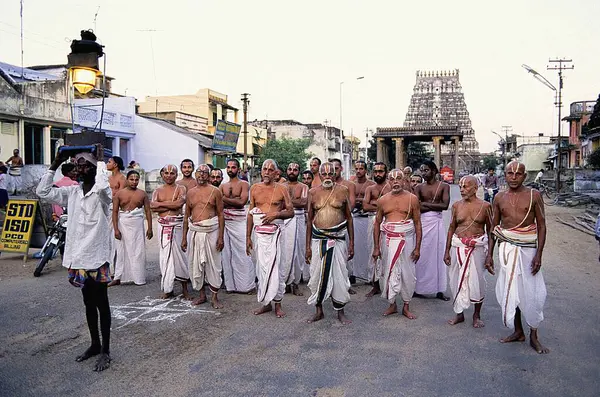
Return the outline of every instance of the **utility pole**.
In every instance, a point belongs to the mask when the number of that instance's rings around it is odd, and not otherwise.
[[[506,170],[508,151],[508,139],[507,141],[508,136],[508,132],[512,132],[512,126],[501,126],[502,130],[504,133],[504,172],[506,176]]]
[[[243,103],[243,123],[244,145],[244,165],[243,170],[246,171],[247,169],[247,113],[249,101],[249,93],[243,93],[241,99]]]
[[[558,58],[554,59],[549,59],[549,62],[554,65],[549,65],[546,70],[558,70],[559,84],[557,98],[555,104],[558,108],[558,148],[557,157],[558,155],[556,178],[555,185],[556,183],[556,191],[559,192],[561,187],[560,174],[562,167],[562,149],[561,126],[562,97],[563,79],[562,74],[563,70],[571,70],[575,67],[569,63],[573,63],[571,59]]]

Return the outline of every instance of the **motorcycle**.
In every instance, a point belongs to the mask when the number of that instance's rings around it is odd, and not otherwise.
[[[57,219],[54,225],[50,228],[50,232],[43,247],[40,252],[41,258],[34,272],[34,277],[40,277],[42,270],[49,260],[53,258],[59,251],[63,254],[65,244],[68,216],[65,212]]]

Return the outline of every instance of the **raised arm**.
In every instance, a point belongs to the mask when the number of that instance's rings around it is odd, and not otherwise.
[[[61,188],[53,186],[53,181],[57,168],[67,159],[59,154],[47,171],[42,177],[36,189],[36,194],[42,199],[56,204],[63,207],[67,206],[70,190],[74,188],[74,186],[62,187]]]
[[[102,203],[108,206],[112,201],[113,197],[113,193],[108,180],[108,173],[106,169],[106,164],[102,161],[97,161],[97,171],[95,179],[95,185],[97,189],[99,197]]]

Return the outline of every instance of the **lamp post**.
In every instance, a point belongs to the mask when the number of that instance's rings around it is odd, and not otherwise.
[[[550,62],[559,62],[559,67],[555,68],[547,68],[550,70],[559,70],[559,87],[558,89],[543,76],[535,70],[527,65],[522,64],[522,67],[532,74],[534,78],[556,93],[557,97],[555,104],[558,108],[558,127],[557,125],[558,134],[557,167],[555,179],[556,189],[559,193],[561,187],[560,174],[562,167],[562,148],[561,125],[562,95],[563,80],[562,75],[562,70],[567,69],[573,69],[573,66],[567,67],[563,66],[562,63],[570,63],[571,60],[560,59],[562,60],[550,60]]]
[[[345,81],[341,81],[339,84],[339,103],[340,111],[339,115],[340,121],[340,149],[342,152],[343,144],[343,96],[343,92],[342,88]],[[356,78],[356,80],[360,80],[364,79],[364,75]]]
[[[503,172],[504,172],[506,168],[506,164],[507,144],[507,139],[503,138],[501,135],[496,132],[492,130],[491,131],[491,132],[499,137],[502,143],[503,161],[504,166],[503,167]]]

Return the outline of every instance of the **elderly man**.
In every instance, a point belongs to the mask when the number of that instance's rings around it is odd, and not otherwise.
[[[282,260],[282,272],[281,276],[285,278],[286,290],[297,296],[303,296],[298,287],[301,279],[304,268],[304,255],[305,251],[304,238],[306,231],[306,224],[305,211],[307,203],[308,191],[308,187],[298,181],[300,170],[300,166],[296,163],[290,163],[287,168],[288,183],[283,184],[287,187],[294,209],[295,216],[284,221],[282,247],[283,245]]]
[[[109,368],[111,359],[109,350],[111,318],[107,289],[107,284],[111,281],[109,271],[109,262],[112,258],[112,244],[109,206],[113,200],[104,163],[98,161],[97,158],[102,158],[102,150],[98,148],[96,157],[90,153],[80,153],[76,155],[78,174],[82,182],[75,186],[53,187],[54,173],[67,158],[64,153],[59,152],[56,158],[38,184],[36,192],[39,197],[67,208],[69,212],[69,226],[67,230],[63,264],[68,270],[69,282],[82,290],[88,328],[91,336],[91,346],[75,360],[80,362],[100,354],[94,367],[94,371],[102,371]],[[101,341],[98,326],[98,315],[100,319]]]
[[[456,316],[447,322],[452,325],[464,322],[464,311],[474,302],[473,327],[480,328],[484,326],[480,313],[485,295],[486,283],[485,279],[486,261],[489,244],[492,243],[491,236],[492,209],[490,203],[477,198],[478,183],[477,178],[468,174],[459,181],[460,191],[462,200],[453,203],[450,224],[448,232],[444,261],[449,268],[449,282],[454,299],[453,306]],[[491,268],[486,269],[491,272]]]
[[[240,180],[238,176],[240,163],[237,159],[229,159],[227,162],[226,171],[230,181],[221,185],[220,189],[223,195],[225,227],[224,240],[224,248],[222,252],[223,276],[227,292],[252,293],[256,290],[255,280],[256,276],[256,270],[251,258],[245,255],[246,245],[245,235],[246,231],[247,212],[245,207],[248,202],[249,192],[249,185],[247,181]]]
[[[368,187],[365,192],[365,197],[363,201],[363,211],[368,214],[369,223],[367,245],[367,252],[373,253],[374,241],[370,236],[373,236],[373,229],[375,220],[375,216],[378,209],[378,199],[387,193],[391,191],[390,185],[387,181],[387,174],[388,172],[387,165],[382,162],[376,162],[373,168],[373,177],[375,184]],[[368,280],[373,284],[373,288],[366,295],[366,297],[371,297],[382,292],[379,284],[379,279],[381,275],[381,264],[379,260],[371,257],[368,267]]]
[[[418,200],[414,194],[404,189],[406,179],[402,171],[395,169],[388,173],[388,180],[392,191],[379,198],[377,213],[373,231],[373,237],[374,245],[372,255],[374,259],[381,257],[382,267],[381,279],[382,283],[382,297],[391,304],[382,315],[387,316],[398,312],[396,298],[399,293],[403,301],[402,315],[410,319],[416,319],[415,315],[409,310],[409,304],[414,292],[416,282],[415,273],[415,264],[419,259],[422,233],[421,232],[420,209]],[[380,236],[383,231],[383,238]]]
[[[279,319],[285,316],[281,306],[281,301],[285,291],[285,280],[281,275],[281,255],[282,249],[280,235],[283,221],[294,216],[293,206],[287,189],[275,181],[278,168],[274,160],[264,160],[261,171],[263,182],[253,185],[250,191],[250,203],[247,222],[246,243],[246,250],[248,257],[254,252],[256,263],[256,271],[258,279],[258,287],[257,296],[261,307],[253,312],[256,316],[273,310],[271,302],[275,302],[275,314]],[[254,243],[251,235],[254,231]]]
[[[349,193],[347,187],[335,183],[336,170],[333,163],[323,163],[320,168],[321,185],[310,190],[308,200],[306,243],[306,264],[310,263],[311,269],[311,277],[308,285],[311,291],[308,304],[314,304],[316,308],[316,314],[307,322],[315,322],[324,318],[322,303],[330,297],[334,308],[337,312],[339,321],[343,324],[347,324],[351,322],[345,315],[344,310],[345,306],[350,300],[350,283],[347,270],[347,261],[353,257],[354,249],[354,241],[353,222],[349,200]],[[348,235],[348,242],[344,241]]]
[[[543,201],[539,191],[522,186],[526,176],[525,164],[514,161],[507,165],[505,174],[509,190],[498,193],[493,204],[493,234],[498,242],[499,256],[499,267],[496,288],[496,296],[502,311],[502,319],[505,326],[514,328],[514,333],[500,341],[504,343],[525,341],[525,337],[521,317],[522,312],[530,329],[530,345],[536,352],[542,354],[550,351],[538,341],[538,327],[544,318],[543,309],[546,297],[546,287],[541,271],[543,251],[546,239],[546,227]],[[486,267],[493,267],[493,245],[491,245],[486,262]]]
[[[215,169],[211,171],[210,176],[210,184],[216,187],[219,188],[223,180],[223,174],[221,170],[222,169]]]
[[[190,239],[188,257],[189,267],[193,288],[199,291],[199,297],[191,303],[197,305],[206,302],[205,284],[208,284],[211,294],[211,304],[213,308],[219,309],[223,307],[218,298],[218,291],[221,285],[221,273],[222,269],[221,254],[224,244],[223,240],[224,228],[223,205],[222,194],[220,190],[209,183],[210,168],[204,163],[197,168],[196,173],[197,186],[189,190],[186,197],[186,209],[183,226],[183,233],[181,246],[183,251],[188,251],[188,239]],[[188,238],[188,229],[190,234]]]
[[[188,290],[189,274],[187,260],[179,242],[182,238],[183,216],[182,211],[186,198],[186,187],[175,183],[179,171],[175,165],[170,164],[163,167],[160,172],[164,184],[154,191],[150,206],[151,210],[158,214],[159,232],[159,263],[160,261],[162,300],[173,296],[174,280],[180,281],[184,299],[191,300]]]
[[[435,294],[436,298],[446,301],[450,299],[443,294],[447,288],[447,270],[443,260],[446,243],[446,231],[443,224],[442,211],[448,209],[450,198],[450,188],[448,184],[435,179],[439,172],[436,164],[431,161],[425,161],[421,167],[421,173],[426,183],[418,185],[415,192],[420,201],[422,230],[422,255],[416,266],[416,274],[417,282],[415,290],[418,297]]]

